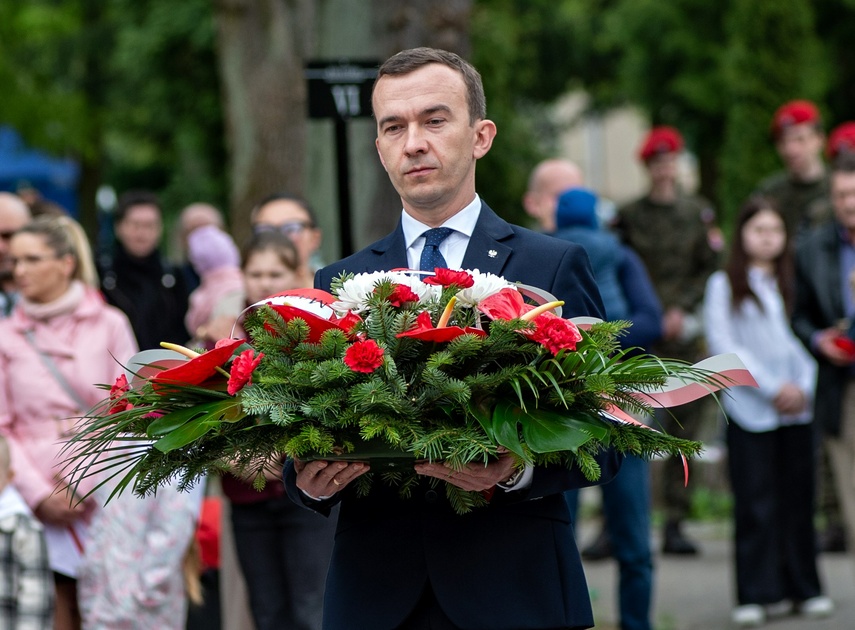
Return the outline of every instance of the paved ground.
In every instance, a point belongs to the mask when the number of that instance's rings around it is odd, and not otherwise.
[[[730,614],[733,603],[733,578],[729,523],[688,523],[687,532],[702,544],[703,554],[693,558],[678,558],[657,554],[655,558],[656,568],[654,603],[654,621],[656,630],[728,630],[734,627],[730,622]],[[770,630],[855,630],[855,560],[847,554],[823,554],[820,563],[821,577],[827,594],[834,600],[837,610],[832,618],[820,621],[812,621],[793,616],[769,621],[764,627]],[[610,630],[618,628],[615,601],[617,578],[616,562],[610,561],[586,562],[585,567],[591,593],[598,630]],[[581,546],[592,539],[597,525],[592,521],[582,521],[580,534]],[[659,549],[658,538],[655,549]]]

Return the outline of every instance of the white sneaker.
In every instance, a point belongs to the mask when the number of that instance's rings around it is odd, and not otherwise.
[[[806,617],[819,618],[827,617],[833,614],[835,607],[833,602],[828,596],[817,596],[804,601],[799,605],[799,612]]]
[[[756,627],[762,625],[766,619],[766,614],[763,606],[756,604],[749,604],[736,607],[732,613],[732,620],[738,627]]]

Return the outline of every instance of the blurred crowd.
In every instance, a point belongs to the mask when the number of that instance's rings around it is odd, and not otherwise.
[[[112,215],[115,242],[96,256],[80,225],[59,207],[37,197],[0,193],[0,614],[1,628],[190,628],[320,629],[325,578],[336,520],[296,506],[284,495],[281,460],[267,462],[263,492],[238,469],[186,493],[170,486],[145,499],[126,494],[107,503],[97,475],[85,478],[74,494],[61,483],[61,446],[74,428],[73,420],[104,397],[96,383],[112,383],[124,372],[120,361],[164,341],[206,349],[223,337],[245,337],[240,316],[248,306],[281,291],[312,286],[321,233],[310,205],[296,196],[278,193],[259,201],[251,213],[252,235],[246,243],[235,243],[218,208],[197,202],[181,210],[178,225],[185,262],[173,263],[161,252],[165,217],[156,193],[140,190],[121,194]],[[585,184],[584,174],[576,164],[556,157],[534,168],[522,205],[542,231],[585,247],[610,320],[630,321],[623,348],[696,362],[712,354],[737,353],[758,381],[758,389],[740,388],[721,401],[729,422],[721,423],[734,504],[735,577],[733,623],[754,627],[781,613],[817,618],[833,614],[835,604],[824,594],[817,570],[817,553],[855,550],[855,498],[852,473],[855,460],[855,123],[841,124],[826,137],[816,105],[793,100],[771,114],[770,134],[784,167],[757,184],[725,239],[711,202],[681,189],[677,166],[685,145],[679,129],[655,126],[636,152],[648,175],[649,187],[643,197],[617,208]],[[649,461],[628,457],[615,481],[602,487],[602,528],[581,552],[589,562],[614,557],[619,564],[619,617],[623,630],[650,630],[654,579]],[[673,461],[662,476],[662,554],[697,555],[703,551],[683,530],[691,505],[690,489],[683,486],[682,462]],[[705,418],[715,418],[720,408],[705,400],[639,419],[677,435],[696,438]],[[236,594],[244,593],[252,621],[240,619]],[[579,501],[575,491],[566,495],[572,509]]]
[[[855,123],[843,123],[826,136],[817,105],[797,99],[770,113],[770,135],[784,168],[759,182],[738,212],[728,240],[719,226],[712,203],[681,188],[678,164],[685,142],[679,130],[665,125],[649,130],[636,155],[647,172],[648,190],[642,197],[615,209],[586,186],[580,167],[564,159],[545,160],[532,172],[523,205],[544,232],[580,243],[587,250],[609,319],[633,322],[623,345],[694,363],[715,354],[737,353],[758,382],[758,388],[736,388],[720,400],[728,421],[718,418],[715,404],[706,399],[657,413],[646,422],[674,434],[699,440],[710,413],[723,438],[733,502],[734,572],[732,624],[751,628],[783,614],[822,619],[834,613],[834,602],[824,594],[817,569],[817,553],[853,550],[855,516],[852,470],[855,463],[855,408],[853,404],[855,363],[855,180]],[[617,617],[623,630],[651,629],[654,569],[650,530],[650,477],[647,463],[628,457],[615,481],[601,487],[602,529],[582,550],[582,557],[593,562],[614,556],[619,566]],[[691,508],[691,487],[684,487],[679,462],[665,463],[660,493],[663,521],[661,554],[701,555],[701,547],[682,530]],[[577,504],[575,493],[567,495],[572,509]]]

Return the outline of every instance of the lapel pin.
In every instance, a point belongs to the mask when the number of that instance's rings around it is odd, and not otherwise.
[[[495,258],[497,255],[497,251],[492,249],[488,251],[488,256],[491,258]]]

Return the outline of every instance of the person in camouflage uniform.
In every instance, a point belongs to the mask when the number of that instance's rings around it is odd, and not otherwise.
[[[657,291],[664,310],[663,339],[653,347],[653,352],[659,356],[696,362],[704,356],[704,345],[699,315],[708,276],[718,268],[718,256],[708,241],[711,219],[714,215],[711,204],[704,198],[683,194],[677,182],[677,161],[684,142],[678,131],[670,127],[656,127],[650,131],[639,151],[639,156],[647,168],[651,186],[645,196],[618,209],[615,228],[623,240],[641,256]],[[690,496],[683,483],[682,462],[675,460],[667,466],[663,476],[666,519],[663,541],[663,554],[697,554],[699,548],[682,533],[681,524],[688,514],[690,506]],[[702,419],[709,416],[706,403],[700,401],[669,410],[656,418],[666,432],[696,437]]]
[[[786,222],[788,233],[794,235],[797,241],[810,228],[830,219],[832,215],[829,193],[829,180],[827,170],[822,159],[822,152],[825,141],[820,115],[816,105],[809,101],[798,100],[785,103],[774,114],[770,130],[778,153],[784,165],[784,169],[765,178],[758,184],[755,193],[773,200]]]

